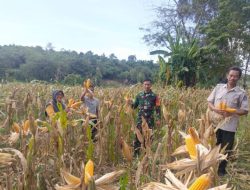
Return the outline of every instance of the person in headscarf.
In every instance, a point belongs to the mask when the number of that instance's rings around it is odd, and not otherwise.
[[[66,107],[64,103],[63,102],[64,94],[62,90],[54,90],[52,93],[52,101],[47,104],[46,106],[45,115],[49,117],[50,119],[57,111],[58,113],[61,109],[65,110]]]

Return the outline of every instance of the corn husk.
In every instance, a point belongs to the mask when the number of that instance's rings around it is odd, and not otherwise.
[[[80,178],[77,177],[62,169],[61,170],[61,174],[68,185],[76,185],[80,184],[81,181]]]
[[[119,171],[114,171],[110,173],[108,173],[104,175],[96,180],[95,181],[96,186],[100,186],[113,183],[114,182],[122,175],[127,171],[124,170],[117,170]]]
[[[123,156],[125,157],[128,162],[131,162],[133,157],[132,154],[131,147],[126,143],[124,139],[121,139],[121,144]]]

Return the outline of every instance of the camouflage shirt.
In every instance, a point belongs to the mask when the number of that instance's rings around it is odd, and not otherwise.
[[[149,92],[143,92],[145,91],[138,93],[132,105],[132,108],[135,109],[138,107],[137,122],[137,126],[140,126],[142,122],[142,121],[141,117],[143,116],[146,120],[150,128],[153,128],[154,126],[154,109],[156,113],[156,119],[159,120],[160,120],[160,102],[159,98],[156,94],[151,91]]]

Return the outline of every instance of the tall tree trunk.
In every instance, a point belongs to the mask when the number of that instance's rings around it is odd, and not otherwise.
[[[243,88],[246,89],[247,85],[246,83],[247,79],[247,75],[248,67],[250,59],[250,55],[249,53],[246,64],[245,65],[245,70],[243,82]]]

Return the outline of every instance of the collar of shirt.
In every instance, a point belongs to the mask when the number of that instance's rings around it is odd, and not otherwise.
[[[152,93],[152,90],[151,90],[147,92],[144,91],[143,93],[145,94],[149,94]]]
[[[237,86],[236,86],[233,88],[229,90],[228,91],[227,84],[224,84],[223,87],[224,88],[229,92],[230,91],[239,91],[239,87]]]

